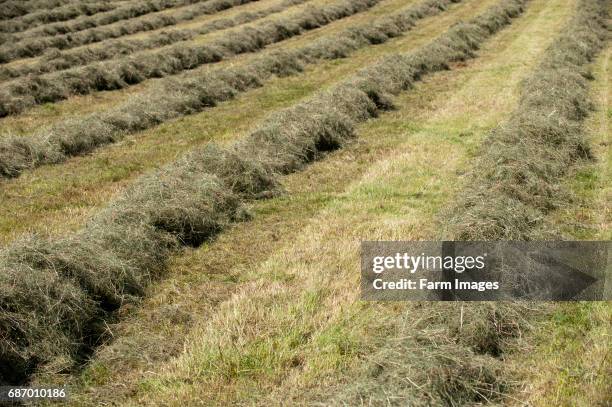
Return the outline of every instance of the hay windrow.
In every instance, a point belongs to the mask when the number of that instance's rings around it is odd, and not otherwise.
[[[71,49],[63,51],[57,50],[48,51],[40,60],[30,64],[22,64],[12,67],[0,67],[0,80],[28,75],[36,75],[63,70],[96,62],[111,59],[145,50],[152,49],[173,44],[178,42],[190,40],[198,36],[248,23],[285,10],[290,7],[301,4],[308,0],[284,0],[283,2],[265,9],[253,12],[247,11],[230,18],[224,18],[205,23],[194,29],[175,29],[152,34],[143,39],[117,39],[105,41],[94,46]]]
[[[363,346],[372,350],[346,371],[334,376],[328,383],[299,395],[299,400],[307,399],[310,404],[333,406],[357,405],[422,406],[453,406],[491,404],[500,403],[513,384],[504,379],[504,363],[494,354],[497,347],[503,346],[505,341],[520,334],[525,323],[523,315],[530,311],[524,308],[512,308],[493,303],[484,303],[477,307],[471,308],[469,322],[461,325],[456,317],[460,303],[427,303],[427,319],[415,318],[411,311],[396,315],[383,317],[384,337],[368,338]]]
[[[20,113],[27,108],[38,104],[62,100],[74,95],[82,95],[96,91],[121,89],[141,82],[150,78],[158,78],[176,74],[187,69],[193,69],[202,65],[220,61],[237,54],[258,51],[266,46],[326,25],[332,22],[364,11],[377,4],[382,0],[338,0],[332,3],[318,7],[308,7],[289,16],[261,22],[253,26],[242,27],[229,31],[221,38],[202,44],[176,44],[165,48],[114,60],[101,62],[77,68],[10,81],[0,85],[0,116]]]
[[[140,32],[153,30],[191,20],[199,16],[214,13],[257,0],[207,0],[179,10],[176,14],[153,15],[149,16],[147,10],[154,11],[156,7],[161,9],[194,3],[197,0],[183,0],[177,1],[156,0],[116,9],[111,12],[117,19],[122,12],[123,17],[116,20],[106,18],[103,25],[101,15],[97,17],[100,21],[91,21],[79,24],[79,31],[69,31],[76,28],[76,21],[44,26],[40,28],[13,34],[4,33],[0,34],[0,44],[6,42],[11,43],[0,46],[0,62],[5,63],[16,59],[39,56],[48,51],[52,57],[55,48],[61,50],[89,44]],[[54,26],[56,32],[51,32]]]
[[[588,80],[591,76],[587,66],[603,46],[607,32],[605,25],[607,6],[604,0],[581,0],[575,15],[560,36],[547,49],[540,65],[523,83],[519,105],[507,121],[490,133],[470,176],[467,188],[460,201],[450,214],[448,233],[459,240],[528,240],[542,238],[549,234],[541,227],[548,212],[571,202],[571,195],[561,187],[562,179],[577,161],[591,158],[589,146],[583,135],[583,121],[592,109],[589,93]]]
[[[440,13],[457,0],[427,0],[367,24],[354,26],[332,36],[323,37],[303,47],[289,51],[275,51],[262,54],[248,64],[186,76],[180,80],[169,78],[159,82],[157,86],[141,95],[130,99],[120,106],[103,112],[91,114],[82,118],[67,121],[29,136],[19,137],[8,137],[0,140],[0,176],[15,177],[26,169],[46,164],[61,162],[71,156],[87,153],[102,145],[112,143],[131,133],[146,129],[173,118],[190,114],[232,98],[239,93],[262,85],[264,81],[274,75],[284,76],[300,72],[305,64],[311,64],[322,59],[341,58],[360,48],[392,38],[410,29],[417,20]]]
[[[449,63],[472,57],[479,44],[520,14],[527,0],[505,0],[493,9],[492,16],[507,16],[489,29],[483,27],[491,21],[478,18],[453,28],[413,53],[397,55],[377,62],[346,80],[308,100],[269,116],[248,137],[225,149],[213,146],[197,149],[177,161],[139,179],[75,235],[57,239],[28,238],[14,243],[0,255],[0,326],[5,327],[0,338],[0,366],[9,364],[14,367],[12,376],[0,370],[0,382],[23,382],[35,366],[46,369],[66,367],[66,361],[77,358],[84,342],[91,336],[98,321],[122,303],[138,296],[152,279],[160,278],[170,253],[185,245],[196,245],[214,236],[230,224],[248,217],[243,205],[255,198],[269,196],[278,192],[279,175],[295,171],[330,150],[340,147],[355,137],[354,126],[374,117],[391,106],[391,96],[407,89],[424,75],[446,68]]]

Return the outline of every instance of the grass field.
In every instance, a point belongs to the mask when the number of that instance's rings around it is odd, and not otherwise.
[[[459,405],[608,406],[612,397],[612,308],[609,302],[530,303],[526,302],[370,302],[360,300],[360,242],[366,240],[610,240],[610,89],[609,2],[605,0],[255,0],[163,0],[145,1],[9,0],[0,9],[0,99],[0,384],[70,385],[69,405],[381,405]]]

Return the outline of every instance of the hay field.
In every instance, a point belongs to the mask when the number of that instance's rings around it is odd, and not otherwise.
[[[608,303],[363,302],[359,298],[361,240],[610,240],[610,61],[609,0],[9,0],[0,3],[0,385],[70,386],[69,405],[214,405],[383,406],[548,405],[607,406],[612,398],[612,306]]]

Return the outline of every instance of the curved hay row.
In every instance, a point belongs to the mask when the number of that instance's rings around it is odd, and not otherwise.
[[[132,16],[112,23],[108,22],[102,26],[95,26],[77,31],[64,34],[58,33],[54,35],[36,32],[32,30],[17,34],[0,34],[0,43],[8,43],[0,46],[0,63],[5,63],[21,58],[34,57],[42,54],[49,48],[66,49],[132,34],[139,32],[153,30],[176,24],[183,21],[188,21],[202,15],[211,14],[236,6],[256,0],[207,0],[203,2],[178,10],[176,14],[164,14],[144,15],[144,10],[139,17]],[[145,7],[141,2],[139,7]],[[114,12],[119,12],[117,8]]]
[[[581,0],[578,6],[578,13],[548,49],[540,66],[524,83],[519,104],[509,120],[494,130],[488,137],[470,178],[469,184],[460,202],[453,210],[450,222],[450,235],[459,240],[527,240],[540,238],[546,234],[540,227],[546,214],[555,208],[569,204],[569,193],[561,188],[562,178],[577,160],[590,158],[590,149],[583,133],[583,122],[592,107],[589,97],[588,81],[590,74],[586,67],[602,48],[607,34],[605,23],[607,5],[605,0]]]
[[[92,64],[87,66],[8,82],[0,85],[0,117],[21,112],[27,108],[38,104],[66,99],[72,95],[85,94],[97,91],[121,89],[148,79],[168,76],[206,64],[221,61],[233,55],[260,50],[266,46],[301,34],[306,31],[324,26],[332,22],[366,10],[383,0],[338,0],[333,3],[304,9],[289,16],[261,22],[254,26],[241,27],[226,33],[222,37],[203,44],[179,44],[161,49],[124,58]]]
[[[390,96],[407,89],[424,75],[448,68],[449,63],[473,57],[479,45],[521,13],[527,0],[505,0],[470,22],[456,25],[430,43],[409,54],[398,54],[375,63],[327,91],[323,91],[309,100],[270,116],[248,136],[227,149],[210,146],[198,149],[160,170],[142,177],[76,234],[57,240],[31,239],[15,243],[0,255],[0,325],[4,334],[0,337],[0,382],[23,382],[37,365],[44,364],[55,369],[66,368],[84,345],[100,332],[99,322],[124,302],[141,295],[149,282],[163,273],[168,256],[182,245],[197,245],[218,233],[229,224],[245,217],[242,203],[276,193],[280,174],[294,172],[325,151],[340,147],[355,136],[354,126],[375,116],[391,106]]]
[[[285,10],[292,6],[301,4],[310,0],[283,0],[281,3],[258,11],[245,11],[233,17],[219,19],[204,23],[196,28],[170,30],[152,34],[142,39],[118,39],[105,41],[92,47],[85,47],[50,53],[34,63],[28,64],[24,63],[14,67],[0,67],[0,80],[28,75],[38,75],[67,69],[134,53],[144,50],[170,45],[177,42],[190,40],[198,36],[248,23]]]
[[[146,129],[173,118],[190,114],[234,97],[239,93],[263,85],[264,81],[274,75],[288,75],[301,71],[304,64],[310,64],[325,58],[340,58],[361,47],[386,41],[401,34],[411,28],[417,20],[441,12],[451,3],[460,0],[427,0],[416,5],[379,19],[374,22],[355,26],[333,35],[324,37],[300,48],[289,51],[278,51],[267,52],[244,65],[201,72],[195,75],[186,75],[178,80],[171,78],[159,82],[147,92],[132,98],[116,108],[63,123],[29,136],[11,138],[7,137],[0,140],[0,175],[8,177],[18,176],[23,170],[45,164],[62,162],[71,156],[83,154],[121,139],[127,134]]]

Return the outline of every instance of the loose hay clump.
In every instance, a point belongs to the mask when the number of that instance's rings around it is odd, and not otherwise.
[[[88,327],[95,314],[96,305],[79,286],[74,280],[61,277],[52,270],[36,268],[11,262],[2,257],[0,269],[0,359],[0,384],[14,384],[23,383],[39,363],[44,362],[45,366],[58,365],[58,361],[70,361],[78,354]]]

